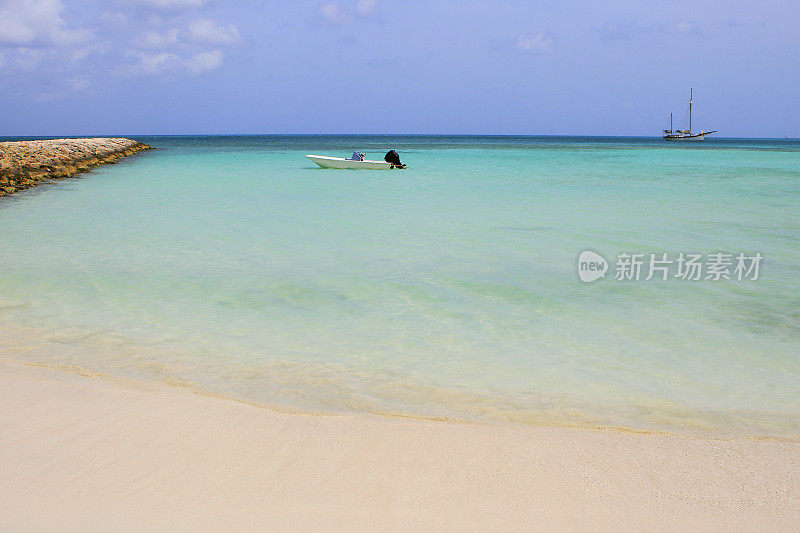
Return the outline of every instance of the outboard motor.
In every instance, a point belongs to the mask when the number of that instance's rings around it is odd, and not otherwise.
[[[401,163],[398,153],[394,150],[391,150],[385,154],[384,160],[390,164],[390,168],[405,168],[405,165]]]

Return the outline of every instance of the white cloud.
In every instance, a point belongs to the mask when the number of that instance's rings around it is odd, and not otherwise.
[[[369,14],[375,11],[377,4],[377,0],[359,0],[356,5],[356,9],[360,14],[365,15]]]
[[[69,29],[65,27],[65,23],[61,16],[63,6],[60,0],[5,0],[0,6],[0,44],[28,47],[53,46],[57,45],[62,46],[74,45],[86,41],[90,35],[88,31],[81,29]]]
[[[121,27],[128,24],[129,20],[127,15],[121,12],[117,11],[105,11],[100,15],[100,19],[105,26]]]
[[[218,25],[215,21],[208,19],[200,19],[189,22],[187,31],[180,38],[188,42],[206,44],[225,45],[237,43],[242,39],[236,26],[232,24],[224,25]]]
[[[119,72],[126,75],[151,75],[163,73],[179,68],[181,60],[177,55],[165,52],[157,53],[128,52],[128,56],[135,58],[135,62],[124,66],[119,69]]]
[[[231,45],[242,41],[237,27],[233,24],[221,25],[210,19],[192,20],[184,31],[175,28],[160,32],[151,30],[146,32],[135,41],[134,46],[146,49],[165,49],[181,43],[185,44],[206,45]]]
[[[69,52],[70,59],[74,62],[81,61],[92,55],[99,56],[108,53],[114,49],[113,43],[109,41],[95,41],[81,47],[71,49]]]
[[[317,12],[323,19],[336,24],[341,24],[349,22],[351,21],[349,14],[344,11],[338,4],[330,3],[326,3],[319,6]]]
[[[223,61],[224,55],[222,51],[218,49],[207,52],[197,53],[185,61],[185,65],[189,72],[196,75],[213,70],[221,66]]]
[[[175,28],[159,31],[149,30],[132,42],[133,48],[126,53],[126,63],[117,68],[116,72],[123,75],[183,75],[187,74],[196,75],[215,70],[223,64],[224,54],[220,47],[236,44],[242,40],[238,28],[232,24],[220,24],[210,19],[197,19],[189,22],[184,29]]]
[[[324,20],[335,25],[343,25],[353,23],[359,18],[369,17],[374,15],[378,4],[377,0],[358,0],[353,4],[342,5],[330,2],[321,4],[317,9],[317,15]]]
[[[128,76],[170,74],[174,75],[187,74],[197,75],[217,69],[222,65],[224,57],[222,50],[217,49],[198,53],[186,58],[182,57],[174,53],[166,52],[153,53],[130,51],[126,54],[132,61],[128,64],[118,68],[117,73]]]
[[[201,7],[206,4],[209,0],[137,0],[137,2],[157,9],[169,10],[192,9]]]
[[[555,43],[553,37],[546,33],[526,33],[519,36],[517,44],[517,48],[527,51],[536,52],[549,52],[553,50]]]
[[[178,29],[172,29],[162,33],[154,31],[148,31],[139,39],[138,43],[141,47],[149,49],[157,49],[166,48],[178,42]]]
[[[78,61],[82,60],[89,56],[93,51],[93,49],[89,47],[84,47],[76,50],[72,52],[71,56],[73,60]]]
[[[86,78],[78,77],[73,77],[68,80],[68,85],[69,83],[70,88],[76,91],[82,91],[88,89],[90,86],[90,82]]]
[[[138,65],[143,74],[154,74],[164,72],[178,65],[180,61],[179,57],[174,54],[168,53],[160,53],[156,54],[143,54]]]

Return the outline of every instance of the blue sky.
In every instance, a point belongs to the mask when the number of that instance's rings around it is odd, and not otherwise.
[[[800,137],[800,31],[800,3],[793,1],[580,1],[576,0],[475,2],[356,0],[313,1],[207,0],[0,0],[0,135],[163,134],[206,133],[413,133],[658,135],[673,111],[677,126],[683,119],[690,86],[695,88],[695,127],[720,130],[721,136]]]

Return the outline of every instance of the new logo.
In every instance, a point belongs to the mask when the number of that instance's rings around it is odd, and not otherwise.
[[[605,277],[605,274],[608,269],[608,263],[604,257],[590,250],[586,250],[580,253],[578,260],[578,274],[581,281],[585,283],[589,283]]]

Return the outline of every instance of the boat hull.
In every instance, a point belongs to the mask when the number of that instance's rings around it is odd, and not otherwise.
[[[663,139],[669,141],[703,141],[706,136],[717,132],[717,130],[713,130],[692,134],[673,134],[667,133],[663,135]]]
[[[705,140],[706,136],[705,133],[701,135],[689,135],[678,137],[664,137],[664,141],[700,141]]]
[[[323,168],[344,169],[360,169],[385,170],[390,168],[390,164],[382,161],[361,160],[363,161],[350,160],[343,158],[314,155],[305,155],[319,166]]]
[[[698,135],[682,136],[664,136],[663,138],[668,141],[703,141],[705,137],[705,134],[696,134]]]

